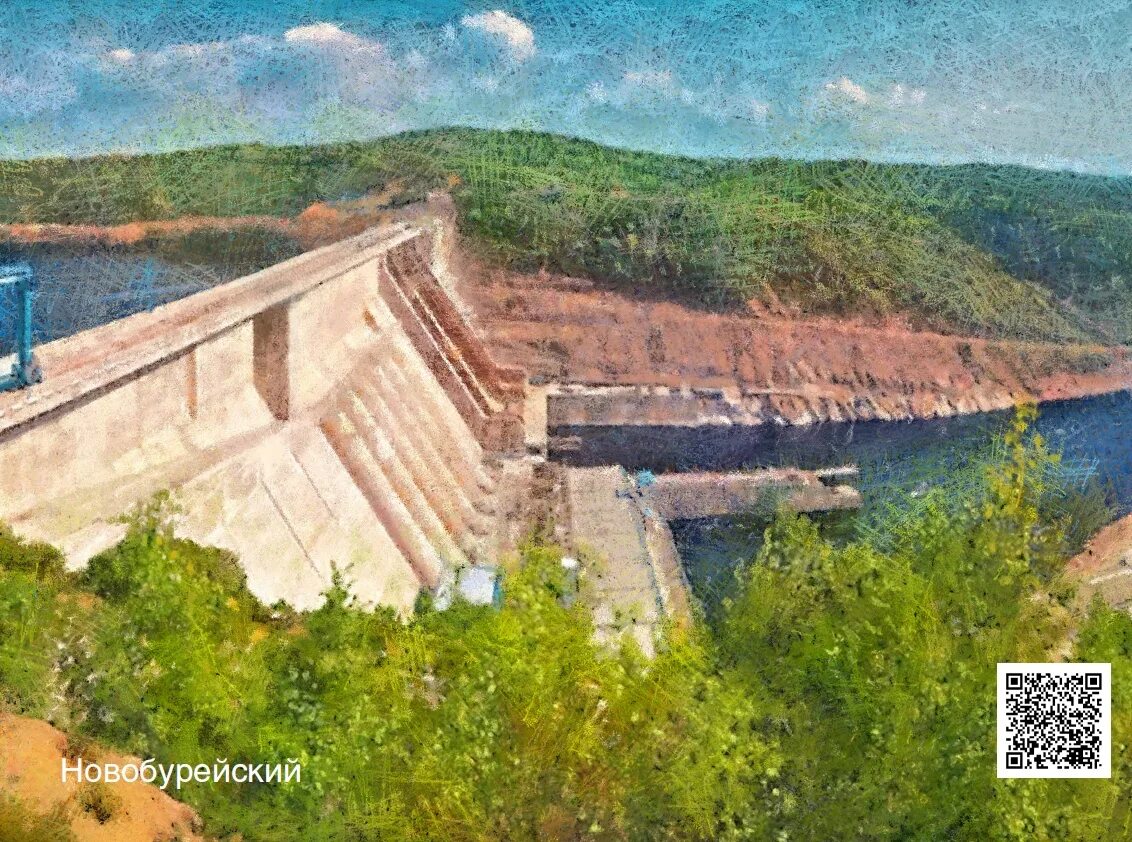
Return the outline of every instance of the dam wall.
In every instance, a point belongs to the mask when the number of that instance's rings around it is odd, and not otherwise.
[[[119,539],[126,529],[119,516],[167,488],[181,507],[177,533],[239,554],[253,592],[268,604],[281,599],[301,609],[317,605],[336,565],[362,600],[408,610],[421,589],[441,586],[458,567],[491,559],[498,552],[497,456],[523,448],[524,373],[496,365],[437,276],[444,274],[439,221],[427,219],[377,228],[202,293],[36,348],[46,379],[35,387],[0,395],[0,517],[23,535],[60,545],[75,568]]]

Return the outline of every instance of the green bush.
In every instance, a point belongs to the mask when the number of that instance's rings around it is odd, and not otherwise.
[[[64,557],[58,549],[46,543],[25,541],[16,536],[7,525],[0,523],[0,570],[32,574],[37,581],[57,581],[65,576]]]
[[[122,799],[114,793],[106,783],[84,783],[77,793],[77,807],[83,812],[89,815],[101,825],[106,823],[122,809]]]

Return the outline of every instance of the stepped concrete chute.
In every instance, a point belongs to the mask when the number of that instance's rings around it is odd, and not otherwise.
[[[75,567],[122,536],[119,516],[160,489],[171,489],[182,508],[180,535],[236,551],[247,571],[251,589],[262,599],[307,608],[319,603],[337,565],[361,599],[409,611],[419,591],[445,582],[455,567],[498,556],[499,472],[512,476],[502,457],[523,450],[525,377],[520,370],[497,366],[438,277],[446,277],[439,220],[424,218],[381,227],[196,295],[37,348],[46,375],[44,384],[0,396],[0,517],[22,534],[61,545]]]
[[[480,443],[491,450],[520,450],[524,444],[522,409],[525,398],[526,376],[516,368],[497,366],[455,306],[433,272],[428,244],[417,241],[389,251],[381,263],[383,278],[389,282],[378,285],[385,303],[403,326],[413,346],[463,417]]]

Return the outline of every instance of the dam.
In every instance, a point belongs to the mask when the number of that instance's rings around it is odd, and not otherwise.
[[[688,387],[614,387],[536,379],[516,364],[497,363],[473,309],[462,298],[453,218],[442,209],[376,227],[245,275],[132,314],[36,346],[44,382],[0,394],[0,518],[23,536],[53,543],[76,569],[125,535],[124,513],[168,489],[179,508],[178,535],[235,552],[243,564],[251,591],[268,605],[281,600],[301,610],[317,606],[337,569],[361,602],[410,613],[420,593],[444,594],[468,568],[498,569],[541,517],[555,522],[554,540],[578,561],[599,638],[631,635],[646,653],[665,622],[687,620],[693,605],[714,599],[698,577],[735,563],[705,545],[695,524],[783,505],[804,513],[880,507],[891,490],[915,494],[974,454],[1003,413],[954,414],[944,405],[937,420],[887,421],[882,407],[861,403],[856,418],[801,424],[790,395]],[[1127,449],[1100,451],[1096,426],[1125,424],[1127,395],[1047,404],[1038,427],[1084,473],[1109,464],[1120,513],[1128,511]]]
[[[421,588],[435,588],[452,567],[491,560],[498,551],[501,462],[491,457],[522,448],[522,373],[492,364],[444,293],[429,266],[437,259],[435,230],[424,219],[420,225],[390,225],[303,255],[247,277],[41,346],[35,350],[46,380],[33,388],[0,394],[0,516],[23,535],[56,543],[76,567],[118,539],[124,527],[116,518],[160,489],[173,488],[185,515],[179,531],[186,537],[230,549],[245,560],[251,590],[267,603],[282,599],[301,609],[315,605],[336,563],[364,599],[408,611]]]
[[[21,535],[59,545],[74,569],[119,540],[127,527],[121,515],[165,489],[178,505],[178,535],[233,551],[242,561],[251,591],[267,605],[282,600],[300,610],[316,607],[337,568],[361,601],[409,613],[421,591],[441,592],[463,568],[495,565],[524,538],[523,512],[540,499],[560,520],[558,538],[584,559],[598,634],[609,637],[628,628],[647,652],[660,621],[689,615],[686,587],[667,520],[733,512],[774,491],[802,510],[858,506],[856,491],[807,471],[663,476],[652,488],[617,467],[553,467],[557,491],[539,491],[538,474],[548,466],[548,424],[562,409],[519,368],[496,363],[453,285],[450,264],[451,220],[426,214],[375,228],[209,289],[48,342],[34,349],[45,380],[28,388],[0,394],[0,517]]]

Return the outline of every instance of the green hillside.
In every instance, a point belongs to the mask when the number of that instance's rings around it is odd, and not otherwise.
[[[406,134],[366,143],[313,147],[221,147],[150,156],[0,162],[0,221],[113,223],[189,215],[295,214],[314,201],[352,197],[392,185],[395,201],[414,201],[433,188],[451,188],[460,209],[461,226],[484,253],[523,270],[544,266],[644,292],[674,293],[714,308],[752,297],[783,300],[817,313],[907,313],[920,325],[970,334],[1047,339],[1132,342],[1132,181],[1011,167],[883,165],[859,161],[830,162],[697,160],[606,148],[593,143],[543,134],[455,129]]]

